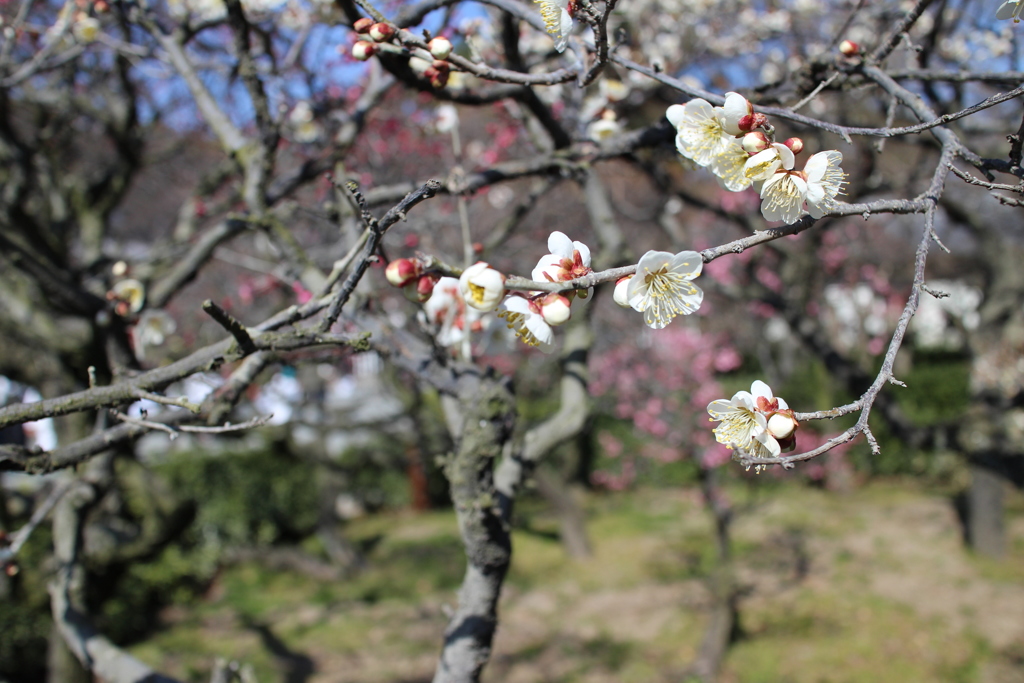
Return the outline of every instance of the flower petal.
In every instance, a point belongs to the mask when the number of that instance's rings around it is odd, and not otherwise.
[[[751,386],[751,392],[754,397],[763,397],[770,401],[773,399],[772,389],[767,384],[760,380],[755,380]]]
[[[641,258],[637,266],[637,273],[639,274],[646,270],[654,272],[670,264],[675,255],[669,252],[649,250]]]
[[[566,235],[559,231],[555,231],[550,234],[547,244],[549,252],[562,258],[566,258],[571,259],[573,255],[573,241]]]
[[[730,92],[726,94],[725,103],[721,110],[723,115],[723,128],[732,135],[738,135],[742,132],[738,125],[739,120],[752,112],[752,107],[747,99],[735,92]]]
[[[740,391],[733,395],[732,401],[733,405],[744,408],[749,411],[753,411],[755,406],[755,400],[753,395],[746,391]]]
[[[527,315],[532,313],[530,309],[529,304],[525,299],[519,296],[509,296],[503,301],[502,305],[508,310],[517,313]]]
[[[996,13],[996,18],[1002,20],[1014,18],[1020,15],[1022,6],[1019,0],[1008,0],[1004,4],[1000,6]]]
[[[805,164],[804,169],[809,183],[817,183],[824,175],[828,167],[829,158],[827,152],[818,152],[810,157]]]
[[[561,268],[561,258],[555,254],[548,254],[541,258],[531,274],[531,279],[541,282],[548,282],[549,280],[546,274],[551,275],[552,280],[556,280],[555,275]]]
[[[679,124],[683,121],[685,114],[685,105],[670,105],[666,111],[666,117],[673,127],[678,128]]]
[[[692,279],[700,275],[702,271],[703,263],[702,257],[698,252],[692,251],[683,251],[674,255],[670,261],[669,270],[678,275],[688,279]]]
[[[543,345],[551,345],[553,341],[553,332],[551,327],[545,322],[541,316],[535,314],[526,317],[525,321],[525,325],[535,339]]]
[[[762,433],[754,436],[755,440],[762,444],[768,451],[772,457],[779,457],[781,450],[780,446],[775,438],[766,431]]]

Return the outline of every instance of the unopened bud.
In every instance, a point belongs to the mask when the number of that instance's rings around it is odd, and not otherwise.
[[[353,44],[351,52],[354,58],[360,61],[365,61],[371,58],[377,51],[376,45],[368,41],[360,40]]]
[[[626,276],[616,281],[613,293],[613,299],[616,304],[624,308],[630,308],[627,295],[629,282],[632,276]]]
[[[419,265],[411,259],[402,258],[391,261],[385,269],[385,274],[386,278],[390,284],[396,287],[404,287],[410,283],[414,278],[418,278],[421,273]]]
[[[430,299],[435,285],[439,276],[431,275],[422,275],[417,279],[409,283],[403,288],[403,292],[407,298],[411,301],[419,303],[423,303]]]
[[[433,65],[432,65],[425,70],[423,75],[428,79],[434,88],[440,88],[445,86],[448,81],[450,73],[447,67],[440,69],[434,66],[440,62],[435,61]],[[439,63],[447,65],[446,61]]]
[[[762,151],[771,146],[771,142],[763,132],[759,131],[752,131],[745,134],[741,140],[741,144],[743,148],[747,153],[752,155]]]
[[[737,125],[741,131],[746,132],[752,131],[765,126],[768,124],[768,120],[767,116],[761,113],[756,112],[744,116],[739,119]]]
[[[352,26],[353,30],[360,34],[365,34],[369,32],[371,27],[375,24],[374,20],[368,17],[364,17],[355,21]]]
[[[843,40],[839,46],[840,53],[848,57],[852,57],[857,56],[860,52],[861,47],[858,43],[848,40]]]
[[[440,60],[448,59],[453,49],[452,43],[447,38],[441,37],[434,37],[428,44],[428,49],[433,57]]]
[[[798,426],[797,422],[793,416],[784,412],[776,412],[767,420],[767,429],[772,436],[777,439],[786,439],[791,436]]]
[[[389,41],[394,37],[396,30],[394,26],[383,22],[379,22],[372,25],[369,30],[369,34],[372,39],[377,42],[385,42]]]
[[[554,326],[560,325],[568,321],[571,315],[570,304],[570,300],[564,295],[554,293],[546,296],[541,300],[540,305],[541,314],[544,319],[549,325]]]
[[[799,154],[804,148],[804,144],[801,138],[793,137],[784,141],[784,145],[790,149],[794,154]]]

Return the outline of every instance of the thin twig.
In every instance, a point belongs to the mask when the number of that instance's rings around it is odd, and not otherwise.
[[[207,299],[202,304],[202,310],[205,312],[233,336],[238,343],[241,352],[247,355],[254,353],[257,349],[246,327],[237,319],[211,300]]]

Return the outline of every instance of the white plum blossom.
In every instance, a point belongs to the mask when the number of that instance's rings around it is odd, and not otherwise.
[[[150,310],[143,313],[138,323],[132,330],[132,337],[136,351],[140,359],[146,359],[148,349],[163,345],[168,337],[176,331],[177,327],[173,318],[163,310]]]
[[[785,168],[785,164],[765,180],[761,190],[762,203],[761,210],[764,218],[770,221],[781,220],[792,224],[802,214],[805,199],[808,205],[808,212],[815,218],[820,218],[836,206],[835,197],[840,193],[845,182],[845,174],[839,166],[842,160],[842,154],[834,149],[814,154],[808,160],[803,171],[796,171]],[[751,158],[751,163],[762,154],[770,154],[770,149]],[[773,144],[773,149],[779,148]]]
[[[127,305],[127,312],[135,313],[141,310],[145,301],[145,286],[139,281],[135,279],[129,278],[117,282],[111,289],[112,298],[119,300]]]
[[[534,0],[535,4],[540,5],[540,12],[545,24],[546,31],[553,38],[556,50],[560,53],[565,50],[572,27],[573,21],[569,11],[570,0]]]
[[[553,350],[553,332],[550,325],[545,320],[540,307],[537,303],[517,295],[506,297],[497,313],[498,317],[505,319],[508,325],[524,343],[537,348],[547,354]]]
[[[752,184],[752,179],[745,174],[745,165],[750,157],[737,139],[733,138],[713,161],[711,169],[725,189],[734,192],[742,191]]]
[[[91,43],[95,41],[101,29],[101,25],[98,19],[79,13],[72,28],[74,37],[81,43]]]
[[[606,110],[599,119],[590,123],[587,127],[587,137],[596,142],[601,142],[617,135],[622,131],[622,124],[618,121],[614,111]]]
[[[1015,23],[1019,23],[1021,14],[1024,9],[1024,1],[1020,0],[1006,0],[998,9],[996,15],[996,19],[1003,20],[1012,18]]]
[[[787,170],[793,169],[795,164],[795,155],[786,145],[779,143],[772,143],[769,147],[749,157],[745,163],[743,171],[746,177],[754,181],[762,181],[768,179],[780,169]]]
[[[505,292],[505,276],[484,262],[479,262],[465,269],[459,280],[460,290],[467,304],[471,307],[481,311],[493,311],[500,304]]]
[[[807,182],[807,190],[806,197],[808,212],[815,218],[820,218],[836,206],[835,197],[840,194],[845,183],[845,174],[840,167],[843,157],[841,152],[834,150],[829,150],[812,155],[805,165],[804,172]]]
[[[729,150],[729,146],[741,132],[739,120],[753,112],[749,102],[739,94],[730,91],[727,95],[724,107],[713,107],[705,100],[697,98],[683,105],[671,105],[666,112],[666,117],[677,130],[676,143],[679,153],[701,166],[711,166],[719,155]]]
[[[801,214],[803,205],[807,192],[807,181],[799,172],[780,170],[765,180],[760,193],[762,199],[761,210],[763,216],[766,220],[773,221],[781,220],[787,223],[794,223]]]
[[[750,391],[738,391],[732,398],[712,401],[707,408],[712,420],[721,422],[713,431],[717,441],[730,449],[755,457],[778,457],[783,451],[779,441],[789,439],[798,425],[785,401],[773,396],[771,388],[761,380],[755,380]]]
[[[289,114],[288,119],[289,126],[292,130],[292,135],[295,141],[301,143],[311,143],[316,141],[320,136],[322,132],[319,124],[316,122],[314,112],[311,106],[308,102],[303,100],[298,102]]]
[[[633,309],[644,314],[644,322],[653,329],[663,329],[677,316],[691,314],[699,308],[703,299],[703,291],[691,282],[702,272],[703,261],[701,255],[693,251],[684,251],[674,255],[669,252],[649,251],[639,260],[636,273],[629,281],[627,287],[627,300]]]
[[[467,307],[461,293],[459,280],[451,277],[441,277],[435,285],[431,296],[423,305],[423,322],[431,329],[438,344],[447,347],[459,344],[465,339],[467,332],[484,329],[488,319],[483,317],[482,313],[472,308]]]
[[[435,111],[434,127],[438,133],[449,133],[459,126],[459,119],[458,112],[454,105],[446,103],[438,106]]]
[[[561,231],[554,231],[549,235],[547,246],[550,253],[541,258],[531,274],[532,279],[541,282],[560,282],[572,280],[590,273],[591,254],[589,248],[584,243],[572,240]]]

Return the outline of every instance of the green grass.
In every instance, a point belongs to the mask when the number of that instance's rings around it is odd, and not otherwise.
[[[724,664],[723,682],[855,683],[885,681],[981,683],[986,667],[1022,668],[1024,655],[986,640],[983,626],[990,604],[966,604],[950,619],[927,610],[934,596],[879,590],[878,581],[922,571],[946,596],[961,594],[975,584],[1024,591],[1024,547],[1016,541],[1007,562],[976,558],[958,546],[955,527],[936,529],[935,518],[950,523],[943,498],[901,482],[874,484],[845,496],[783,482],[755,494],[742,484],[728,487],[732,501],[754,503],[734,524],[736,573],[750,589],[741,602],[742,638],[733,645]],[[495,653],[483,679],[488,683],[511,680],[573,683],[604,681],[648,683],[678,679],[696,653],[710,611],[705,580],[716,566],[709,518],[694,490],[650,489],[619,495],[592,495],[586,501],[594,558],[569,560],[552,534],[558,524],[536,501],[524,506],[522,522],[513,532],[514,556],[502,603]],[[284,663],[269,652],[253,624],[263,625],[291,651],[312,658],[320,671],[309,682],[379,683],[430,678],[446,621],[444,605],[454,605],[465,561],[451,512],[388,513],[356,521],[345,529],[349,539],[367,549],[367,569],[347,579],[327,583],[246,564],[225,570],[203,600],[170,610],[165,628],[132,652],[187,681],[205,680],[215,655],[251,663],[261,683],[283,680]],[[796,565],[801,548],[810,560],[807,577],[798,579]]]

